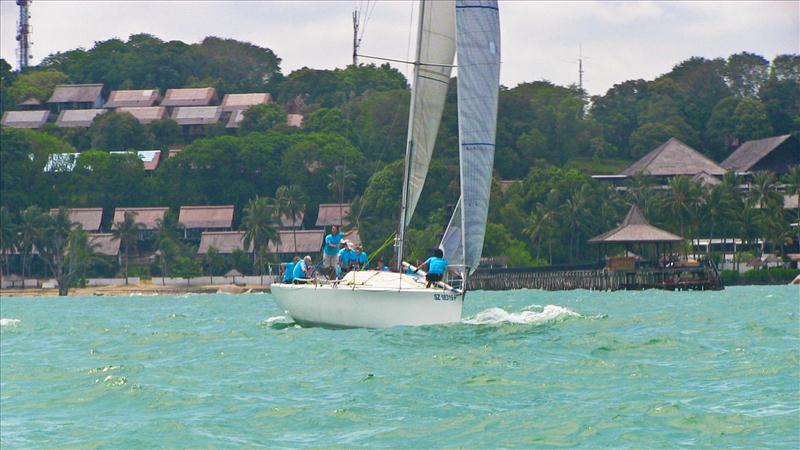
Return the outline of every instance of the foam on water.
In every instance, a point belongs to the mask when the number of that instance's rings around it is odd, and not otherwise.
[[[21,321],[18,319],[0,318],[0,326],[17,326]]]
[[[556,305],[547,305],[543,307],[539,305],[530,305],[519,312],[509,312],[497,307],[486,309],[480,312],[473,317],[462,320],[462,323],[483,325],[486,324],[500,324],[504,323],[521,324],[536,324],[573,317],[582,317],[577,312],[573,311],[568,308]]]

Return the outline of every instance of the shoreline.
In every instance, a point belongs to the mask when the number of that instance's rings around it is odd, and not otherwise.
[[[257,285],[215,285],[193,286],[161,286],[143,283],[126,285],[94,287],[70,288],[68,296],[119,296],[142,295],[176,295],[189,293],[202,294],[214,294],[221,293],[232,294],[265,293],[271,292],[269,286]],[[0,289],[0,297],[33,297],[38,296],[51,297],[58,296],[58,289],[30,288],[14,288],[12,289]]]

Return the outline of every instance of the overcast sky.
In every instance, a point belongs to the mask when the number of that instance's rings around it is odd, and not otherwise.
[[[615,83],[638,78],[651,79],[670,70],[673,65],[692,56],[723,57],[743,51],[755,52],[771,60],[777,54],[800,53],[800,1],[756,2],[546,2],[502,1],[500,5],[503,53],[501,82],[510,88],[521,82],[546,79],[559,84],[577,83],[579,46],[584,51],[585,88],[592,94],[602,94]],[[285,75],[300,67],[326,68],[345,67],[351,60],[352,11],[360,6],[368,16],[361,48],[362,53],[402,59],[409,57],[412,17],[412,1],[374,2],[344,0],[327,2],[227,1],[55,1],[35,0],[31,7],[35,64],[50,53],[81,47],[90,48],[95,41],[116,37],[126,39],[130,34],[146,32],[165,40],[180,40],[191,43],[210,35],[247,41],[273,49],[282,60],[281,68]],[[18,8],[13,0],[0,0],[0,56],[16,67],[15,36]],[[409,73],[404,65],[396,65],[405,73]]]

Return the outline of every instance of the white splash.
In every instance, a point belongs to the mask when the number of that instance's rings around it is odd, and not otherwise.
[[[291,323],[292,321],[288,316],[282,315],[270,317],[261,322],[261,324],[265,326],[270,326],[277,323]]]
[[[499,324],[503,323],[522,324],[537,324],[559,319],[563,319],[569,317],[581,317],[581,315],[565,307],[554,305],[547,305],[543,307],[536,305],[532,305],[517,313],[509,312],[497,307],[487,309],[478,313],[474,317],[462,320],[462,323],[471,324]]]
[[[0,326],[16,326],[22,321],[18,319],[0,318]]]

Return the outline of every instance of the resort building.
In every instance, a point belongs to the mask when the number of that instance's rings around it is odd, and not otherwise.
[[[198,250],[198,254],[206,254],[209,248],[213,247],[221,254],[230,254],[237,250],[240,250],[249,253],[253,253],[252,242],[249,248],[245,248],[244,243],[244,231],[210,231],[201,233],[201,238]]]
[[[4,112],[1,122],[2,126],[13,128],[22,128],[37,129],[42,127],[46,123],[49,116],[49,110],[41,110],[39,111],[8,111]]]
[[[280,228],[286,228],[290,229],[295,228],[302,228],[305,215],[304,211],[299,211],[297,216],[293,219],[286,215],[281,215],[280,220]]]
[[[37,97],[31,97],[20,103],[16,105],[19,110],[24,110],[29,111],[34,110],[38,110],[42,109],[44,105]]]
[[[232,111],[226,125],[226,128],[233,129],[237,129],[240,127],[244,117],[245,110],[236,110]]]
[[[100,109],[104,103],[102,95],[103,84],[75,84],[73,85],[57,85],[53,93],[47,103],[53,112],[59,112],[66,109]]]
[[[202,232],[209,231],[227,231],[231,229],[233,221],[234,209],[234,205],[223,205],[221,206],[183,206],[180,208],[179,221],[184,227],[184,238],[188,240],[200,240]]]
[[[316,226],[325,227],[335,225],[349,225],[350,221],[346,218],[350,215],[351,209],[351,204],[347,203],[343,203],[341,204],[320,204],[316,222]]]
[[[317,259],[317,255],[321,252],[324,235],[324,230],[283,230],[279,232],[279,243],[270,242],[269,247],[269,253],[278,254],[281,259],[288,259],[297,256],[312,255],[312,258]]]
[[[116,90],[111,92],[104,108],[114,109],[124,107],[151,107],[156,105],[160,97],[158,89],[147,89],[143,90]]]
[[[114,214],[112,228],[117,228],[116,224],[125,220],[124,216],[126,212],[130,212],[134,213],[134,221],[143,225],[139,235],[139,240],[144,240],[149,238],[158,226],[159,221],[163,221],[168,209],[167,207],[131,207],[129,208],[116,208]]]
[[[272,99],[270,93],[240,93],[238,94],[226,94],[224,97],[220,107],[223,112],[231,112],[245,110],[253,106],[271,103]]]
[[[48,159],[43,169],[43,172],[48,173],[73,172],[80,153],[53,153],[48,156]]]
[[[800,141],[788,134],[763,139],[747,141],[740,146],[727,158],[720,165],[725,168],[740,174],[752,173],[758,171],[767,170],[779,175],[786,174],[791,166],[800,165]]]
[[[96,232],[100,230],[101,226],[103,212],[103,208],[67,208],[68,215],[71,222],[80,224],[85,231],[90,232]],[[58,209],[54,208],[49,211],[51,215],[56,214]]]
[[[205,125],[213,124],[219,122],[221,114],[220,108],[216,106],[198,106],[194,107],[176,107],[173,112],[172,117],[182,128],[184,134],[194,135],[203,133]]]
[[[217,105],[219,101],[215,88],[210,87],[203,88],[194,88],[172,89],[168,89],[161,103],[161,106],[170,107],[205,106]]]
[[[120,249],[121,239],[113,239],[113,234],[109,233],[90,233],[88,236],[90,245],[92,245],[94,253],[98,255],[118,257],[120,253]]]
[[[681,141],[673,137],[624,170],[620,175],[631,177],[640,173],[646,175],[667,179],[679,175],[693,176],[702,173],[712,176],[722,176],[727,171],[713,161]]]
[[[89,128],[92,124],[95,118],[105,112],[105,109],[71,109],[61,111],[56,121],[56,126],[63,128]]]
[[[304,120],[304,118],[302,114],[287,114],[287,125],[291,127],[298,127],[296,128],[302,127]]]
[[[134,116],[143,126],[155,121],[165,118],[166,108],[162,106],[149,106],[147,107],[119,107],[116,111],[120,113],[128,113]]]

